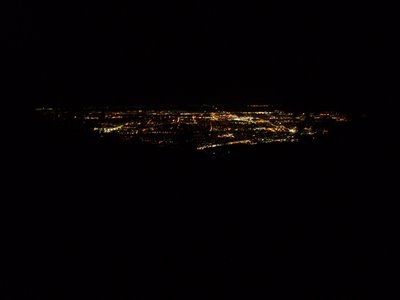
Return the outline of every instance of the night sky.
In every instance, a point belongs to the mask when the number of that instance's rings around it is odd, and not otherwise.
[[[278,103],[300,108],[326,108],[363,111],[374,110],[377,102],[384,106],[393,105],[395,59],[397,51],[395,47],[395,17],[393,8],[374,5],[326,4],[287,3],[269,4],[264,1],[123,1],[55,1],[27,2],[15,1],[6,22],[6,36],[8,48],[16,59],[9,72],[19,80],[14,92],[17,102],[30,105],[72,106],[164,103],[178,104],[207,103]]]

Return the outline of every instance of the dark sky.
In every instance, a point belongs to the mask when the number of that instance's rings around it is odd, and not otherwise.
[[[358,110],[371,109],[376,101],[386,105],[393,105],[394,94],[396,49],[395,12],[393,8],[375,5],[325,4],[287,3],[273,4],[266,1],[131,1],[60,1],[15,1],[6,22],[8,47],[17,58],[13,74],[20,81],[16,88],[17,101],[28,101],[33,105],[67,105],[159,103],[195,103],[199,102],[220,103],[281,103],[299,107],[321,107]]]

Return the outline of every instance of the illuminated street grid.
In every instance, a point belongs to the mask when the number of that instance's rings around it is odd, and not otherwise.
[[[42,113],[52,115],[56,118],[78,118],[97,135],[105,138],[112,137],[123,140],[131,140],[164,146],[185,145],[193,145],[196,149],[201,150],[223,146],[238,144],[247,144],[251,145],[265,143],[288,142],[298,142],[301,137],[307,136],[312,139],[318,136],[327,134],[332,125],[349,121],[349,116],[335,112],[302,113],[288,112],[282,110],[272,109],[262,105],[248,106],[245,111],[236,111],[216,110],[212,111],[158,110],[135,109],[131,110],[87,110],[79,114],[73,114],[63,111],[46,108],[37,109]]]

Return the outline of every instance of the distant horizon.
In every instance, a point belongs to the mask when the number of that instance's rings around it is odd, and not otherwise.
[[[226,102],[214,103],[146,103],[134,103],[130,104],[126,103],[122,103],[104,104],[106,103],[79,105],[69,105],[65,104],[57,105],[44,104],[35,106],[34,110],[48,109],[73,110],[107,109],[141,109],[139,108],[148,109],[152,108],[159,109],[184,109],[182,110],[206,108],[219,109],[235,109],[233,110],[248,108],[270,108],[299,112],[314,112],[333,111],[351,113],[367,113],[367,110],[360,110],[340,108],[326,107],[321,106],[319,107],[313,106],[305,107],[301,107],[292,104],[276,103],[271,102],[267,103],[256,102],[250,103],[228,103]]]

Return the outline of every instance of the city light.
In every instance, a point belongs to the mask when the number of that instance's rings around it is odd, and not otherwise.
[[[299,112],[288,112],[261,105],[252,105],[240,111],[219,110],[215,111],[197,110],[172,110],[139,109],[135,110],[129,109],[123,110],[87,110],[79,114],[66,111],[48,108],[37,109],[38,112],[54,119],[78,119],[97,136],[105,138],[112,136],[125,141],[133,140],[137,142],[152,144],[162,146],[171,146],[188,145],[198,150],[203,150],[218,147],[241,144],[251,145],[268,143],[297,142],[303,137],[314,138],[318,135],[326,135],[332,126],[350,120],[347,115],[334,112],[307,113]]]

